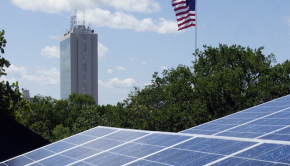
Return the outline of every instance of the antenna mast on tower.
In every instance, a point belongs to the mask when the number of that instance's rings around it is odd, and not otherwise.
[[[70,28],[71,30],[75,27],[77,26],[77,10],[75,10],[75,15],[73,16],[71,16],[70,23]]]
[[[85,28],[85,12],[83,10],[83,25]]]

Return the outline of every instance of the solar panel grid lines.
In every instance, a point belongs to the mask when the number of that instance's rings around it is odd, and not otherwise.
[[[241,124],[231,128],[227,129],[223,131],[221,131],[217,133],[216,133],[212,135],[217,135],[223,132],[231,130],[239,127],[245,125],[256,121],[262,119],[271,115],[273,115],[277,113],[281,112],[290,108],[290,107],[283,109],[279,111],[272,113],[268,115],[266,115],[262,117],[258,118],[248,122]]]
[[[286,111],[290,113],[290,109],[286,109],[290,107],[290,105],[288,101],[290,97],[290,95],[288,95],[259,105],[249,108],[245,110],[241,111],[235,113],[206,123],[186,130],[180,132],[183,133],[196,133],[210,135],[217,134],[221,134],[227,136],[229,136],[235,134],[235,132],[230,132],[232,133],[226,132],[228,131],[235,128],[231,128],[237,126],[238,122],[241,125],[246,123],[241,123],[238,121],[247,121],[248,118],[254,120],[257,118],[261,118],[278,111]],[[222,122],[228,121],[235,122],[236,123],[228,123],[230,124],[234,124],[232,127],[228,126],[228,128],[222,127],[224,128],[218,128],[215,126],[227,126]],[[248,138],[254,138],[264,134],[260,134],[254,133],[253,134],[249,134]],[[233,118],[237,118],[242,119],[236,121],[230,119]],[[238,137],[242,136],[237,133],[236,132],[236,136]],[[223,131],[224,133],[220,132]]]
[[[267,133],[258,137],[255,138],[258,139],[259,139],[268,135],[278,132],[282,130],[290,127],[290,125],[283,127],[274,131]],[[289,132],[289,134],[290,134],[290,133]],[[285,135],[286,135],[286,134],[285,133]]]
[[[284,99],[286,99],[287,100],[290,96],[290,95],[286,95],[288,96],[284,96],[270,101],[263,103],[262,104],[251,107],[244,110],[241,111],[245,113],[249,113],[250,112],[245,112],[252,109],[255,108],[263,106],[269,103],[276,102],[285,102]],[[187,129],[180,132],[181,133],[186,133],[187,131],[197,127],[199,127],[207,125],[211,123],[213,123],[219,120],[228,118],[228,117],[237,115],[238,114],[242,112],[240,111],[235,113],[234,113],[223,117],[218,119],[212,120],[214,121],[207,122],[203,124],[196,126],[192,128]]]
[[[68,164],[68,166],[75,164],[81,161],[83,161],[90,158],[95,156],[109,151],[116,148],[124,145],[139,139],[149,135],[153,133],[149,133],[141,137],[139,137],[135,139],[128,142],[126,142],[122,144],[111,148],[100,152],[88,157],[72,163]]]
[[[249,147],[236,152],[231,154],[231,155],[226,156],[220,159],[214,161],[210,163],[206,164],[206,166],[209,166],[224,160],[229,158],[235,156],[235,155],[248,150],[254,147],[261,145],[263,143],[258,143],[256,144],[255,144]]]
[[[116,132],[119,132],[117,131],[119,130],[115,131],[106,135],[105,135],[101,137],[97,137],[97,138],[92,140],[79,145],[77,145],[69,149],[67,149],[58,153],[56,153],[52,155],[41,159],[28,164],[27,165],[27,166],[37,163],[41,161],[57,155],[61,153],[65,152],[78,147],[93,141],[101,138],[112,134]],[[72,136],[70,137],[66,138],[68,139],[74,137]],[[51,146],[49,145],[45,146],[44,148],[48,146]]]
[[[126,164],[123,165],[126,166],[133,163],[146,158],[158,153],[162,152],[163,151],[171,148],[177,145],[181,144],[190,140],[194,139],[196,137],[192,137],[176,144],[170,146],[162,149],[156,152],[152,153],[148,155],[135,160]]]
[[[290,149],[288,145],[267,144],[266,144],[262,144],[258,146],[247,151],[236,155],[236,157],[244,157],[249,160],[257,160],[265,162],[278,164],[283,165],[290,165],[289,160]]]

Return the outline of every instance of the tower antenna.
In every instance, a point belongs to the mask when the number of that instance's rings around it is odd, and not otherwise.
[[[83,9],[83,25],[85,28],[85,11]]]
[[[71,16],[70,23],[70,28],[72,31],[73,28],[77,26],[77,10],[75,10],[75,15]]]

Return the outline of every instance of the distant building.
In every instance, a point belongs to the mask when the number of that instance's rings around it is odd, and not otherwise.
[[[85,24],[81,25],[77,25],[77,15],[71,17],[71,25],[69,31],[61,38],[60,43],[60,85],[61,99],[67,99],[71,93],[77,92],[80,94],[87,94],[92,95],[98,105],[98,35],[94,34],[94,30],[91,30],[90,27],[85,27]]]
[[[27,100],[32,103],[33,100],[34,99],[30,97],[30,95],[29,90],[25,89],[22,88],[22,90],[23,98]]]

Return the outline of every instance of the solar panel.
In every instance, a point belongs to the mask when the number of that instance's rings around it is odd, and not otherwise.
[[[225,165],[290,165],[290,101],[290,95],[285,97],[248,109],[178,133],[148,131],[107,127],[100,126],[59,141],[3,162],[0,165],[85,165],[154,165],[158,166],[173,165],[215,165],[213,166]]]
[[[182,131],[182,133],[200,134],[209,135],[216,135],[230,137],[253,138],[269,139],[274,140],[282,140],[284,141],[289,140],[290,135],[289,131],[290,123],[290,95],[283,97],[239,112],[198,126]]]

